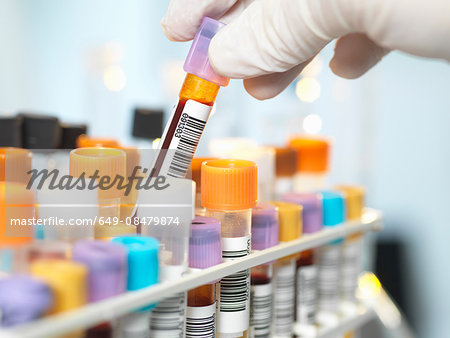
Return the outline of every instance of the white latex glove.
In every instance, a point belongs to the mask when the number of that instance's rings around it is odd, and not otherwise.
[[[163,29],[168,38],[177,41],[185,41],[193,38],[203,16],[208,16],[222,21],[228,24],[213,38],[209,50],[210,62],[217,73],[233,78],[243,78],[246,90],[253,96],[259,99],[266,99],[277,95],[294,80],[310,60],[326,45],[335,38],[339,38],[336,44],[334,56],[329,65],[335,74],[347,78],[357,78],[373,66],[390,50],[400,50],[414,55],[444,59],[450,62],[450,1],[444,0],[249,0],[171,0],[166,16],[162,20]]]

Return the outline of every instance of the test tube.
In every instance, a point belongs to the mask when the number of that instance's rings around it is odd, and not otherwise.
[[[6,276],[10,274],[27,272],[28,254],[29,245],[32,240],[32,222],[35,210],[34,205],[35,201],[33,191],[26,189],[26,184],[11,182],[0,182],[0,276]]]
[[[155,175],[162,174],[181,178],[185,177],[211,111],[220,87],[228,85],[229,79],[215,73],[209,63],[208,52],[209,42],[224,24],[208,17],[204,17],[192,44],[184,65],[184,70],[188,73],[185,79],[179,95],[179,100],[159,143],[160,152],[155,163]],[[170,149],[175,152],[166,152]]]
[[[202,206],[201,201],[201,164],[206,161],[214,159],[215,158],[207,157],[200,157],[198,158],[193,158],[191,165],[192,180],[194,181],[196,185],[195,208],[195,214],[200,216],[204,216],[205,214],[205,208]]]
[[[159,271],[158,257],[159,247],[159,243],[156,239],[149,237],[130,236],[126,237],[116,237],[111,242],[125,246],[127,253],[127,263],[128,269],[126,287],[127,291],[135,291],[158,283]],[[122,338],[149,337],[150,333],[150,324],[151,310],[155,307],[154,303],[143,308],[124,316],[120,320],[118,331],[118,336]]]
[[[165,188],[160,190],[155,189],[143,190],[139,191],[137,217],[141,222],[141,235],[155,238],[161,243],[160,259],[161,281],[170,281],[178,279],[187,271],[188,261],[189,229],[194,216],[195,183],[191,180],[169,177],[165,177]],[[160,301],[152,313],[151,324],[151,337],[183,337],[185,332],[186,292],[180,292]]]
[[[318,293],[319,301],[318,306],[317,321],[319,325],[326,326],[336,325],[339,319],[337,314],[339,305],[340,279],[340,275],[341,245],[344,239],[340,238],[330,242],[319,248],[317,252],[318,256],[319,273],[318,278]],[[345,209],[343,195],[335,191],[321,191],[320,194],[322,198],[323,206],[323,225],[325,229],[328,228],[338,226],[344,221]]]
[[[201,174],[202,188],[201,192],[202,202],[206,209],[206,216],[219,219],[221,223],[222,249],[222,259],[226,261],[248,256],[251,246],[251,209],[256,206],[257,196],[257,168],[254,162],[243,160],[211,160],[202,163]],[[248,269],[223,278],[220,282],[220,294],[218,306],[218,321],[217,330],[219,337],[243,337],[248,335],[250,312],[250,270]]]
[[[316,260],[316,254],[314,249],[310,249],[301,252],[297,261],[296,286],[296,314],[294,327],[294,331],[298,337],[312,337],[316,336],[316,329],[315,325],[316,321],[317,303],[317,289],[318,267]],[[312,234],[321,230],[323,226],[322,215],[322,201],[320,195],[311,193],[305,194],[299,194],[291,193],[283,195],[283,200],[289,202],[298,204],[302,206],[303,234]]]
[[[0,279],[0,327],[12,327],[30,322],[44,315],[52,304],[53,296],[49,287],[44,282],[26,275],[20,276],[19,275]]]
[[[123,191],[117,187],[122,177],[122,184],[126,184],[124,180],[126,172],[126,156],[124,150],[109,148],[78,148],[70,152],[70,175],[74,177],[79,177],[84,174],[86,181],[90,181],[89,177],[97,174],[98,179],[96,179],[97,183],[103,183],[105,189],[98,189],[99,216],[107,221],[119,221],[120,211],[120,200],[123,196]],[[110,189],[105,187],[111,185]]]
[[[32,275],[44,281],[50,287],[53,294],[54,300],[48,314],[56,314],[72,310],[80,307],[86,304],[87,296],[87,268],[83,265],[72,261],[47,259],[34,260],[30,265],[30,271]],[[79,331],[63,336],[67,338],[84,337],[84,332]]]
[[[29,180],[29,174],[27,174],[32,168],[32,153],[28,150],[20,148],[5,147],[0,149],[0,182],[15,182],[27,184]]]
[[[90,148],[94,147],[96,148],[100,147],[111,148],[118,148],[120,147],[120,143],[116,140],[112,138],[111,138],[90,137],[85,134],[79,136],[76,140],[76,148]]]
[[[115,243],[98,241],[80,241],[74,244],[73,250],[72,259],[84,265],[88,268],[88,302],[95,302],[107,299],[125,292],[126,288],[127,258],[127,252],[123,246]],[[111,323],[105,322],[87,330],[86,334],[86,338],[99,338],[112,337],[113,329]]]
[[[273,327],[273,335],[279,337],[291,337],[293,333],[294,316],[295,308],[295,290],[296,262],[298,258],[299,254],[294,254],[282,258],[277,261],[274,266],[274,275],[273,282],[274,286]],[[271,202],[278,207],[279,217],[279,242],[282,243],[291,241],[300,238],[302,234],[302,207],[293,203],[278,201],[279,202]]]
[[[120,215],[120,220],[126,224],[133,224],[132,218],[136,211],[136,205],[138,194],[138,190],[136,189],[136,185],[131,182],[133,184],[132,188],[129,192],[129,194],[124,194],[121,200]],[[138,149],[134,147],[120,147],[125,152],[126,156],[126,180],[128,184],[133,173],[143,176],[138,167],[140,164],[140,153]]]
[[[197,216],[193,221],[191,227],[191,235],[189,239],[189,267],[194,270],[209,268],[222,262],[221,231],[221,226],[219,220],[213,218]],[[196,288],[189,291],[187,296],[186,327],[186,337],[215,337],[216,333],[216,283],[215,281]]]
[[[297,152],[294,148],[286,147],[275,147],[275,173],[276,177],[275,182],[275,196],[276,200],[281,200],[282,196],[285,194],[293,192],[293,179],[296,172],[297,158]]]
[[[107,241],[115,237],[128,236],[132,236],[137,234],[137,227],[132,224],[127,224],[122,221],[115,225],[101,225],[97,224],[94,228],[94,238],[98,240],[105,240]]]
[[[299,137],[294,137],[289,140],[289,146],[297,150],[297,172],[294,178],[294,192],[299,193],[303,193],[314,192],[325,188],[328,168],[330,141],[324,138],[308,136],[297,136]]]
[[[271,337],[272,332],[271,328],[273,297],[272,285],[273,269],[273,262],[271,262],[251,268],[251,302],[250,325],[250,337]],[[274,246],[278,244],[279,229],[278,218],[278,211],[276,207],[270,204],[260,203],[252,211],[251,229],[252,237],[251,247],[253,252],[266,249]]]

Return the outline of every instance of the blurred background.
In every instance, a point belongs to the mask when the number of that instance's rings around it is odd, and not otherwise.
[[[377,251],[373,266],[381,281],[401,306],[419,337],[438,338],[450,330],[448,315],[450,311],[450,270],[448,266],[450,229],[446,207],[449,203],[450,141],[450,98],[448,86],[450,67],[446,62],[416,58],[398,53],[390,53],[382,63],[358,80],[345,80],[337,77],[327,68],[334,47],[330,44],[285,92],[275,99],[260,102],[247,95],[240,81],[235,80],[219,94],[216,106],[198,150],[198,155],[205,154],[209,140],[216,137],[252,137],[262,144],[283,144],[289,134],[296,132],[327,135],[333,137],[332,168],[332,182],[363,183],[367,188],[367,204],[385,213],[385,230],[376,236]],[[167,7],[167,1],[130,0],[126,1],[108,0],[1,0],[0,9],[0,115],[7,115],[22,111],[52,114],[67,122],[87,122],[90,135],[120,138],[123,143],[132,142],[131,135],[133,109],[138,106],[165,110],[166,120],[175,102],[184,77],[182,65],[190,44],[169,42],[162,33],[159,23]]]

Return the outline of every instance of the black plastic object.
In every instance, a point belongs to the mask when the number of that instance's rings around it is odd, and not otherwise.
[[[18,116],[10,116],[8,117],[0,117],[0,147],[22,147],[22,118]]]
[[[132,134],[134,137],[146,139],[153,139],[161,137],[163,130],[163,125],[164,111],[159,109],[136,108],[134,111],[134,118]]]
[[[23,118],[22,133],[23,147],[29,149],[56,149],[60,147],[62,131],[60,126],[59,119],[53,116],[27,113],[18,114]]]
[[[85,134],[87,134],[87,125],[83,124],[71,124],[61,123],[62,134],[61,143],[60,145],[61,149],[75,149],[76,147],[76,141],[79,136]]]

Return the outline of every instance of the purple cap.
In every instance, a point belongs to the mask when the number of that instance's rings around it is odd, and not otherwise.
[[[125,292],[126,288],[127,254],[126,249],[122,246],[114,243],[101,241],[82,241],[74,243],[73,252],[73,260],[81,263],[87,266],[88,270],[89,296],[89,301],[91,302],[103,300],[108,298]]]
[[[208,56],[208,51],[211,40],[214,36],[225,24],[210,18],[204,17],[200,26],[194,38],[189,52],[184,64],[184,70],[201,78],[214,83],[220,86],[227,86],[229,82],[229,78],[216,74],[210,64]]]
[[[285,201],[301,205],[303,208],[302,212],[303,218],[303,234],[309,234],[314,233],[321,230],[323,226],[322,203],[322,199],[320,194],[308,193],[289,193],[284,195],[283,195],[282,199]]]
[[[263,203],[259,203],[256,207],[252,209],[252,213],[251,228],[252,238],[251,245],[253,250],[263,250],[279,244],[279,233],[278,212],[276,206],[269,204]]]
[[[196,216],[191,224],[191,234],[189,240],[189,267],[192,268],[203,269],[222,263],[221,229],[220,221],[214,218],[206,217]]]
[[[50,288],[43,282],[27,276],[14,276],[0,280],[0,326],[6,327],[10,327],[32,321],[40,317],[49,309],[53,302],[53,297]]]

